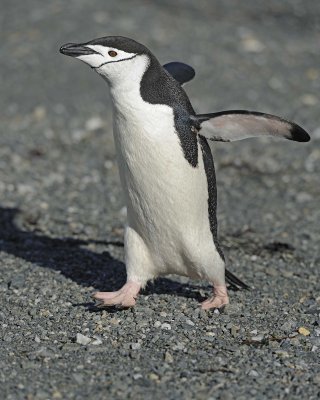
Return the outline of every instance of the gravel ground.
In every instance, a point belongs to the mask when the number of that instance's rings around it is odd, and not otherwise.
[[[319,30],[320,2],[316,0],[226,1],[145,1],[60,0],[16,2],[1,0],[1,81],[0,191],[1,195],[0,270],[0,375],[1,399],[206,399],[317,399],[320,391],[319,351],[320,341],[319,241],[320,103]],[[106,86],[88,67],[58,54],[59,45],[69,41],[81,42],[112,33],[135,38],[150,47],[163,63],[174,60],[186,61],[195,67],[198,76],[187,88],[195,108],[203,113],[229,108],[247,108],[274,113],[297,121],[314,136],[308,145],[275,140],[251,140],[230,144],[216,144],[213,149],[218,177],[220,236],[231,270],[254,288],[249,292],[231,292],[231,304],[223,313],[199,311],[198,302],[211,292],[208,284],[174,276],[158,280],[147,287],[133,310],[97,310],[89,297],[96,289],[117,289],[125,280],[122,225],[125,219],[111,130],[111,108]]]

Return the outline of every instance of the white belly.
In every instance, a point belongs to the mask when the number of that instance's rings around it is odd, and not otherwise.
[[[172,109],[164,105],[152,105],[145,102],[141,108],[137,107],[133,110],[129,109],[125,115],[115,108],[114,133],[121,179],[128,211],[128,225],[138,233],[148,248],[158,274],[174,273],[191,276],[206,276],[202,264],[208,264],[209,259],[213,261],[219,257],[215,248],[210,230],[208,211],[208,193],[207,180],[203,164],[201,149],[198,143],[198,164],[196,168],[192,167],[184,157],[178,136],[174,131],[174,119]]]

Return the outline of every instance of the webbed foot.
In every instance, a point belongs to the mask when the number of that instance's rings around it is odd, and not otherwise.
[[[224,285],[220,285],[222,286],[215,286],[214,289],[214,293],[213,297],[210,298],[201,303],[201,308],[205,310],[207,310],[213,308],[221,308],[228,304],[229,304],[229,299],[226,286]]]
[[[136,304],[136,299],[140,290],[141,286],[140,284],[135,282],[129,281],[122,288],[117,291],[113,292],[98,292],[93,295],[93,298],[99,300],[99,307],[105,307],[109,306],[118,305],[124,307],[132,307]]]

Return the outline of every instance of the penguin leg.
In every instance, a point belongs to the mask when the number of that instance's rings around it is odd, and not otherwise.
[[[149,254],[149,252],[144,242],[138,233],[131,227],[127,226],[125,230],[124,245],[125,243],[125,259],[127,274],[127,282],[122,288],[114,292],[98,292],[93,295],[94,298],[100,301],[99,307],[118,305],[124,307],[131,307],[135,305],[140,289],[144,287],[148,280],[154,278],[153,272],[153,264]]]
[[[229,304],[229,299],[227,290],[225,282],[225,263],[220,256],[219,259],[215,259],[215,265],[210,267],[212,268],[207,270],[207,274],[209,279],[213,284],[213,296],[201,303],[201,308],[205,310],[216,308],[221,308],[228,304]]]
[[[213,308],[219,308],[223,307],[228,304],[229,304],[229,299],[227,291],[226,285],[215,285],[214,283],[213,293],[214,293],[212,297],[208,299],[201,303],[201,308],[205,310],[207,310]]]

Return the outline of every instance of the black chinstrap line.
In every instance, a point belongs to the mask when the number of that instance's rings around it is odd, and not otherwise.
[[[120,62],[130,60],[136,57],[137,56],[139,55],[137,54],[133,55],[132,57],[124,59],[112,61],[102,63],[102,64],[96,67],[90,67],[93,69],[97,69],[102,67],[102,66],[107,64]]]

